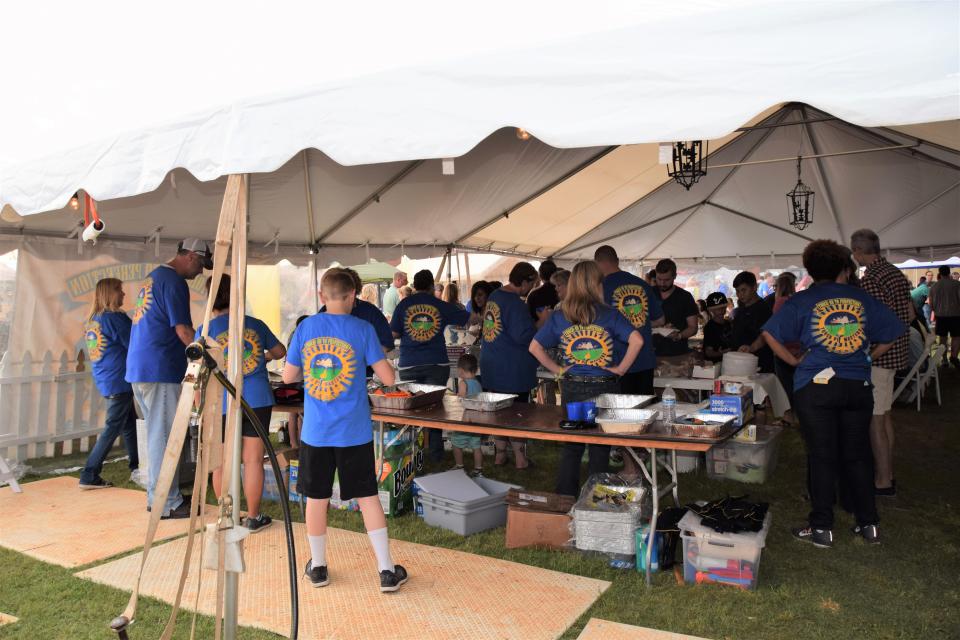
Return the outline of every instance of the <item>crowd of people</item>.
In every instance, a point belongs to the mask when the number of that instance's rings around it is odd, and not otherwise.
[[[285,358],[284,383],[304,381],[305,409],[300,452],[300,487],[307,498],[307,527],[312,557],[304,572],[314,586],[326,586],[326,511],[336,473],[342,499],[357,498],[379,567],[382,591],[394,591],[407,580],[406,570],[390,560],[386,523],[377,495],[370,414],[364,381],[373,373],[386,386],[398,380],[447,386],[451,373],[444,331],[448,326],[473,328],[480,344],[479,359],[467,354],[455,364],[459,395],[470,396],[485,391],[515,394],[525,403],[538,385],[539,366],[562,377],[561,400],[564,404],[593,398],[604,393],[653,394],[656,366],[701,357],[718,362],[729,350],[756,354],[761,371],[775,372],[789,394],[806,443],[811,511],[808,523],[794,530],[794,536],[824,547],[833,545],[833,500],[838,489],[842,506],[856,515],[855,533],[870,542],[880,541],[875,496],[896,496],[893,462],[894,428],[891,417],[895,373],[908,367],[911,338],[906,328],[923,329],[929,316],[942,340],[951,339],[951,363],[960,367],[960,284],[944,266],[935,285],[925,280],[916,288],[882,256],[878,236],[867,228],[853,233],[849,249],[827,239],[811,242],[803,253],[804,282],[791,273],[757,275],[745,270],[733,279],[736,307],[723,281],[701,302],[676,283],[677,264],[665,258],[642,278],[622,269],[614,246],[599,246],[592,259],[561,270],[551,261],[515,264],[506,282],[475,282],[464,305],[455,282],[439,286],[430,271],[419,271],[411,282],[398,271],[378,308],[376,294],[352,269],[330,268],[320,282],[321,313],[302,317],[286,348],[260,319],[244,317],[243,394],[264,427],[269,424],[273,399],[265,363]],[[85,338],[96,382],[107,401],[107,424],[80,478],[81,489],[111,486],[99,475],[107,452],[119,433],[123,435],[132,469],[138,468],[134,401],[146,422],[149,471],[147,503],[152,503],[187,364],[183,349],[204,333],[192,325],[187,282],[212,266],[209,245],[192,237],[180,243],[176,256],[154,270],[140,287],[131,318],[123,310],[122,282],[109,279],[100,281]],[[250,511],[243,525],[256,533],[271,523],[258,509],[263,482],[262,446],[246,416],[243,423],[244,490]],[[584,444],[564,444],[555,489],[566,496],[579,493]],[[228,357],[229,279],[225,277],[216,293],[208,333]],[[523,439],[497,439],[494,465],[506,464],[510,447],[517,470],[533,467]],[[464,468],[463,450],[474,449],[474,474],[484,471],[476,437],[453,433],[455,466]],[[175,473],[160,518],[189,518]],[[610,447],[589,445],[588,473],[608,471]],[[434,463],[445,458],[441,431],[430,430],[428,452]],[[690,341],[702,328],[702,352],[695,353]],[[397,349],[397,369],[386,358]]]

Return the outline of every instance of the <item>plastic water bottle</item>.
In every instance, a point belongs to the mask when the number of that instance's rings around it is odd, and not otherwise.
[[[670,385],[667,385],[662,395],[662,406],[664,414],[663,418],[665,422],[670,423],[674,422],[676,418],[676,394]]]

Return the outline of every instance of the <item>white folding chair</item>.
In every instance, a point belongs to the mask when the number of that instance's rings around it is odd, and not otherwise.
[[[9,484],[13,492],[21,493],[22,489],[18,483],[16,478],[7,464],[5,459],[0,454],[0,485],[7,483]]]

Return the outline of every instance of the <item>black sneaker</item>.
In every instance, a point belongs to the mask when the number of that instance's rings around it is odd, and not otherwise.
[[[472,478],[484,478],[483,472],[482,469],[474,469],[468,474]]]
[[[831,529],[819,529],[807,526],[792,529],[792,533],[795,538],[801,541],[812,543],[815,547],[822,548],[831,548],[833,545],[833,535]]]
[[[110,488],[114,486],[112,483],[101,478],[96,478],[93,482],[89,483],[80,482],[78,487],[82,490],[90,490],[99,489]]]
[[[166,515],[161,516],[161,520],[174,519],[186,519],[190,517],[190,501],[184,500],[179,506],[172,510]],[[197,515],[199,515],[203,505],[198,505]],[[150,511],[149,506],[147,511]]]
[[[396,592],[408,579],[407,572],[403,566],[396,564],[393,572],[384,570],[380,572],[380,588],[381,592]]]
[[[890,487],[883,488],[879,488],[875,487],[875,495],[879,497],[896,497],[897,493],[896,480],[893,480]]]
[[[326,566],[314,567],[312,565],[312,559],[306,563],[304,573],[305,577],[309,580],[312,586],[317,588],[329,585],[329,580],[328,571]]]
[[[880,539],[878,525],[871,525],[861,526],[857,525],[851,528],[851,532],[863,538],[866,543],[871,544],[880,544]]]
[[[960,358],[956,357],[951,357],[950,359],[950,363],[956,368],[960,368]]]
[[[252,532],[250,533],[256,533],[262,531],[272,524],[272,519],[268,516],[261,513],[255,518],[247,517],[244,521],[244,526]]]

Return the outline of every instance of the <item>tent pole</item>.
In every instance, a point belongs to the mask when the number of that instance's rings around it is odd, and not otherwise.
[[[899,145],[826,153],[820,153],[815,150],[813,154],[799,157],[803,160],[836,157],[905,149],[915,149],[920,145],[916,144],[909,144],[907,145]],[[730,163],[717,165],[710,165],[709,168],[714,169],[747,166],[787,162],[796,162],[797,156],[789,157],[777,158],[745,162]],[[812,137],[809,131],[809,125],[803,125],[808,133],[808,137]]]
[[[304,190],[308,228],[308,231],[311,245],[317,240],[315,232],[313,204],[312,199],[312,195],[310,183],[310,175],[308,157],[308,153],[305,148],[301,153],[304,172]]]
[[[454,244],[464,242],[475,234],[492,225],[501,219],[510,217],[509,215],[556,187],[583,170],[592,165],[619,147],[610,145],[578,165],[555,180],[534,192],[496,216],[479,225],[457,239]]]
[[[748,220],[777,230],[794,236],[808,242],[814,241],[813,239],[791,229],[785,228],[728,207],[711,201],[706,203],[721,210]]]
[[[463,282],[461,274],[460,265],[460,253],[458,250],[456,253],[457,281],[462,287]]]
[[[379,203],[381,197],[388,191],[425,162],[424,160],[417,160],[407,165],[406,167],[384,184],[368,196],[356,206],[326,229],[315,241],[321,242],[330,236],[342,226],[358,215],[373,203]]]
[[[249,192],[248,177],[244,176],[241,183],[243,191],[240,195],[233,237],[233,250],[229,334],[230,344],[243,346],[247,265],[247,233]],[[241,476],[240,471],[242,440],[241,424],[243,419],[241,403],[238,397],[228,399],[228,411],[232,411],[234,423],[232,450],[233,456],[229,478],[232,501],[232,512],[233,526],[241,526]],[[238,596],[239,574],[228,570],[224,577],[224,640],[235,640],[238,626]],[[243,371],[243,362],[241,357],[231,357],[229,361],[229,373],[238,395],[242,393]]]
[[[472,281],[470,273],[469,262],[469,252],[466,252],[463,254],[464,258],[464,264],[466,276],[466,283],[467,291],[472,290]]]
[[[570,248],[562,251],[555,254],[556,257],[560,257],[569,253],[573,253],[587,247],[607,242],[614,239],[640,230],[658,223],[702,205],[702,201],[682,208],[649,221],[620,233],[615,234],[599,239],[588,244]]]
[[[440,282],[442,277],[443,271],[445,265],[449,254],[449,250],[445,253],[444,253],[440,264],[438,269],[435,275],[435,283]]]
[[[451,282],[452,278],[452,262],[453,258],[452,253],[452,247],[447,247],[447,283]]]

